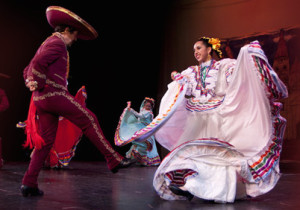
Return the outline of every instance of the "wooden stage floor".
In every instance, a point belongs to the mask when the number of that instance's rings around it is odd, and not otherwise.
[[[60,170],[43,170],[40,175],[39,180],[39,187],[44,191],[45,195],[41,197],[30,197],[26,198],[22,197],[19,191],[21,180],[28,164],[23,162],[11,162],[5,163],[4,167],[0,170],[0,209],[7,209],[11,210],[20,209],[44,209],[83,210],[87,209],[112,210],[141,210],[162,209],[166,210],[187,209],[192,210],[196,209],[207,210],[275,210],[290,209],[288,210],[300,209],[300,163],[290,162],[281,163],[282,176],[277,185],[272,191],[262,196],[255,198],[236,201],[234,204],[218,204],[195,198],[191,201],[167,201],[163,200],[157,195],[152,186],[152,182],[153,176],[157,167],[144,167],[134,166],[121,170],[116,174],[112,174],[107,168],[105,162],[87,162],[73,161],[68,168]]]

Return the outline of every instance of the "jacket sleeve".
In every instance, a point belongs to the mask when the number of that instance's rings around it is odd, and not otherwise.
[[[30,81],[36,81],[37,83],[37,90],[41,89],[45,86],[47,77],[48,69],[49,66],[62,56],[63,56],[66,51],[66,47],[64,43],[60,40],[54,40],[56,41],[49,42],[44,44],[44,46],[41,46],[39,50],[34,57],[31,62],[24,70],[24,78],[26,82],[26,83]]]

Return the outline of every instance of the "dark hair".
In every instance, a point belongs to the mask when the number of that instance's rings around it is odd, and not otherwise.
[[[150,104],[153,110],[155,104],[154,103],[154,99],[150,99],[146,98],[144,104],[149,103],[150,103]]]
[[[55,27],[54,31],[57,32],[64,32],[67,27],[69,28],[69,32],[72,33],[77,30],[73,27],[68,25],[59,25]]]
[[[202,41],[205,46],[207,47],[211,47],[213,46],[209,43],[209,39],[202,37],[197,40],[198,41]]]
[[[198,41],[202,41],[203,44],[207,47],[211,47],[211,50],[210,54],[212,57],[213,50],[212,46],[209,42],[209,39],[202,37],[197,40]]]
[[[220,49],[216,50],[215,51],[212,45],[212,44],[209,43],[210,38],[202,37],[197,40],[198,41],[202,41],[203,44],[207,47],[211,47],[211,51],[210,53],[211,57],[213,54],[213,52],[214,50],[219,58],[222,58],[222,51]]]

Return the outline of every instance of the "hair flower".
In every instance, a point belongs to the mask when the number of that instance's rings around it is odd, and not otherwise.
[[[221,43],[219,39],[217,38],[210,38],[208,42],[210,43],[208,44],[211,44],[214,50],[216,50],[220,49],[221,45]]]
[[[206,37],[202,37],[202,39],[206,39],[208,42],[208,43],[212,45],[212,49],[215,50],[219,57],[220,58],[222,58],[222,51],[220,50],[221,44],[221,42],[219,38],[212,38]]]

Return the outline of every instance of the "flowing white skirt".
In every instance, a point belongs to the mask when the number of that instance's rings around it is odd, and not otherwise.
[[[235,64],[235,68],[230,83],[226,89],[224,98],[216,98],[216,104],[201,104],[193,103],[188,99],[182,99],[173,110],[172,115],[155,134],[156,140],[163,146],[171,151],[157,170],[153,182],[154,188],[161,197],[168,200],[185,199],[174,194],[167,188],[171,181],[169,174],[177,170],[189,169],[193,171],[192,175],[183,176],[185,184],[181,187],[200,198],[224,202],[233,202],[235,198],[242,195],[257,196],[270,191],[276,184],[280,176],[279,167],[279,160],[286,121],[279,114],[282,105],[273,101],[287,96],[287,89],[270,66],[258,42],[254,42],[242,48]],[[184,94],[184,88],[174,82],[168,86],[168,91],[162,99],[159,116],[163,116],[174,101],[176,93]],[[234,61],[225,59],[220,61],[222,66],[226,66],[226,63]]]

